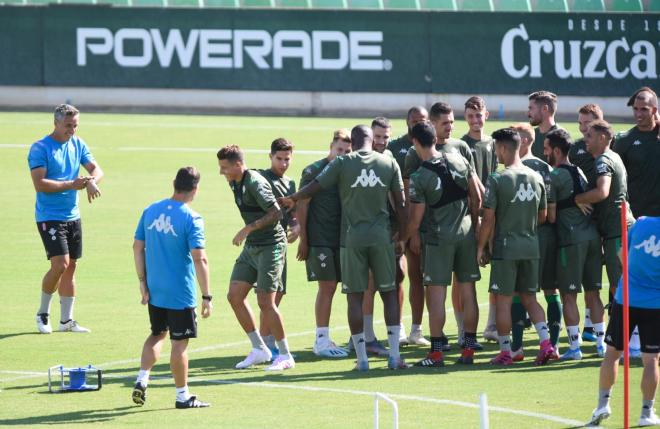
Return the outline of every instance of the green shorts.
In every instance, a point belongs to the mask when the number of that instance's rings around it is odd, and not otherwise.
[[[553,290],[558,288],[556,275],[557,269],[557,262],[556,258],[557,254],[557,240],[554,226],[541,226],[538,230],[538,237],[540,254],[539,265],[539,285],[542,290]]]
[[[282,280],[282,276],[286,259],[286,243],[277,243],[277,244],[262,246],[245,246],[234,265],[231,276],[231,281],[242,281],[253,285],[259,290],[271,292],[283,291],[284,287]]]
[[[340,257],[340,253],[338,248],[322,247],[310,247],[307,259],[305,263],[308,281],[334,281],[341,282]]]
[[[621,237],[614,237],[616,238],[603,239],[602,245],[603,247],[604,260],[610,288],[616,288],[621,277],[622,273],[622,268],[618,253],[621,247]]]
[[[366,291],[368,287],[369,271],[371,271],[374,279],[374,283],[377,291],[386,292],[396,289],[395,279],[396,275],[395,260],[394,243],[390,243],[382,245],[363,247],[342,247],[340,251],[342,290],[343,293],[358,293]]]
[[[438,245],[433,245],[429,244],[425,245],[423,282],[425,286],[434,285],[450,286],[452,282],[452,273],[456,273],[457,282],[475,282],[481,279],[479,268],[476,259],[477,250],[475,241],[473,235],[457,242]]]
[[[580,293],[583,286],[585,291],[596,291],[601,289],[602,275],[602,264],[600,238],[596,238],[588,241],[563,247],[560,247],[558,254],[557,275],[558,287],[562,293]]]
[[[502,295],[511,296],[515,292],[532,294],[538,291],[539,259],[514,260],[495,259],[491,261],[491,270],[489,292]]]

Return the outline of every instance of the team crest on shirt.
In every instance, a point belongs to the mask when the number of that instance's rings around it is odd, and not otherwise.
[[[608,166],[604,163],[599,163],[596,167],[596,169],[597,173],[602,174],[607,173],[608,171]]]

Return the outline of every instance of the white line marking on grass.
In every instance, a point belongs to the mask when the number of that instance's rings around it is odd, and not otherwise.
[[[130,119],[130,123],[113,121],[107,122],[93,121],[85,120],[83,124],[86,128],[96,126],[100,127],[159,128],[182,129],[245,129],[246,127],[252,130],[285,130],[289,131],[293,130],[297,131],[328,131],[337,128],[333,125],[323,126],[302,126],[294,123],[283,125],[260,125],[252,123],[218,123],[172,122],[140,122],[135,116]],[[43,121],[30,120],[20,121],[15,121],[0,121],[1,125],[44,125]],[[339,119],[338,121],[355,123],[355,120],[343,120]]]
[[[127,147],[118,147],[117,150],[125,152],[203,152],[216,153],[219,148],[195,147],[133,147],[129,146]],[[311,155],[324,155],[328,153],[328,151],[312,150],[296,150],[296,154]],[[270,150],[264,149],[243,149],[243,151],[247,153],[266,154],[270,153]]]
[[[0,148],[8,148],[6,149],[13,148],[29,148],[30,146],[31,145],[23,144],[0,144]]]
[[[371,391],[320,387],[299,385],[282,384],[266,382],[242,382],[238,381],[210,380],[199,377],[192,377],[189,381],[205,382],[214,384],[239,385],[243,385],[261,388],[274,388],[321,392],[337,393],[369,396],[373,396],[375,392]],[[567,425],[576,426],[582,426],[584,422],[546,414],[528,411],[495,406],[489,406],[489,410],[497,412],[522,416],[551,421]],[[410,395],[381,392],[394,399],[423,402],[446,405],[458,406],[468,408],[479,409],[479,404],[475,403]]]

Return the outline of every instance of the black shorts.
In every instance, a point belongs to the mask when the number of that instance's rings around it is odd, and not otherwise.
[[[48,259],[55,256],[68,255],[72,259],[80,259],[82,255],[82,231],[80,219],[72,221],[45,221],[37,222],[37,227],[46,251],[46,255]]]
[[[645,353],[660,353],[660,309],[650,309],[631,307],[629,309],[629,328],[628,337],[630,337],[635,326],[637,326],[641,345],[641,351]],[[623,306],[617,303],[613,303],[611,310],[610,320],[607,329],[605,340],[606,343],[620,351],[623,351]]]
[[[161,334],[169,329],[170,333],[170,339],[175,340],[180,340],[197,337],[196,313],[194,308],[189,308],[181,310],[166,309],[149,304],[148,307],[152,335],[157,336]]]

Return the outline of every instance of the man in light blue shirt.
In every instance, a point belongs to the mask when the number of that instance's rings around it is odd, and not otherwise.
[[[660,217],[640,217],[630,228],[628,232],[629,288],[629,333],[623,333],[623,305],[622,280],[620,280],[615,295],[605,341],[608,345],[600,371],[598,406],[594,411],[590,424],[596,426],[603,420],[610,416],[611,410],[609,403],[612,387],[615,383],[620,359],[622,353],[624,335],[630,335],[636,325],[639,332],[644,370],[641,385],[643,403],[638,426],[660,425],[660,418],[653,412],[654,400],[660,374],[658,363],[660,352]]]
[[[77,261],[82,255],[82,233],[78,200],[78,190],[86,189],[89,203],[100,196],[98,185],[103,176],[103,172],[95,160],[84,141],[75,135],[79,122],[79,111],[71,105],[63,104],[56,107],[54,114],[54,131],[29,147],[28,162],[34,187],[37,192],[35,210],[36,223],[46,251],[51,267],[42,280],[41,304],[36,317],[37,328],[40,333],[48,334],[52,332],[49,315],[52,298],[59,285],[61,312],[59,331],[72,332],[90,332],[90,330],[79,325],[73,318],[73,308],[75,297],[75,284],[74,275]],[[89,176],[79,176],[81,164],[87,171]]]
[[[172,344],[170,361],[176,388],[175,408],[197,408],[210,406],[189,393],[187,384],[188,368],[187,346],[189,338],[196,338],[197,330],[195,309],[197,301],[195,285],[196,279],[202,292],[202,317],[209,317],[212,309],[209,281],[209,270],[205,249],[204,226],[202,218],[187,205],[195,198],[201,174],[193,167],[184,167],[179,170],[174,181],[174,195],[170,198],[154,203],[144,210],[137,227],[133,246],[135,262],[143,305],[148,304],[151,332],[144,343],[140,369],[132,395],[133,403],[144,405],[150,370],[156,363],[168,330]]]

